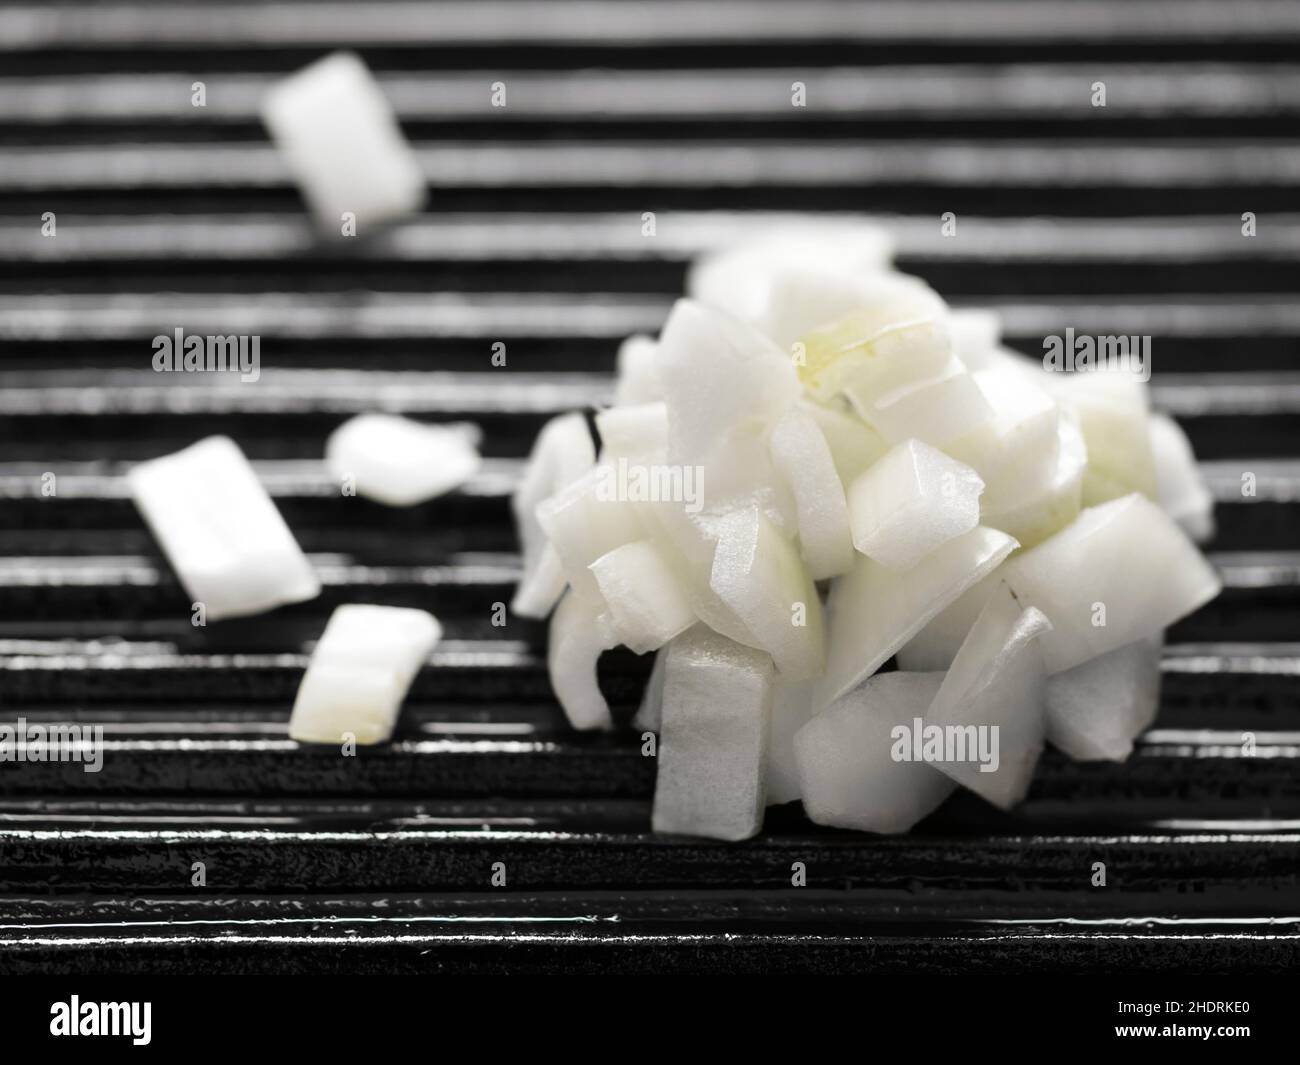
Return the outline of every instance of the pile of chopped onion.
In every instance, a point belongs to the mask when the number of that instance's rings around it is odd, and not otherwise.
[[[551,615],[549,664],[553,688],[571,723],[581,729],[612,727],[612,715],[597,683],[596,660],[615,645],[658,656],[635,724],[659,732],[655,831],[742,840],[760,831],[766,805],[799,800],[818,823],[879,832],[906,832],[961,785],[1004,810],[1024,798],[1046,742],[1077,759],[1124,759],[1157,712],[1162,631],[1218,594],[1219,578],[1192,542],[1212,535],[1212,504],[1185,436],[1173,421],[1151,413],[1145,383],[1117,372],[1052,373],[1002,347],[997,317],[985,311],[952,311],[925,283],[889,270],[889,240],[871,227],[830,233],[814,226],[699,262],[658,338],[632,337],[621,349],[615,404],[596,416],[600,453],[580,415],[559,417],[542,430],[515,501],[526,567],[514,609],[530,618]],[[922,745],[921,736],[973,738],[966,753]]]

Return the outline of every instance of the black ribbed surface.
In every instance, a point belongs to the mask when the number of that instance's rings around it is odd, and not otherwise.
[[[1201,972],[1293,969],[1300,943],[1300,380],[1294,299],[1300,268],[1300,17],[1292,4],[905,3],[656,7],[649,23],[615,0],[584,12],[570,4],[0,6],[0,717],[105,725],[104,771],[67,764],[0,764],[0,971],[552,971]],[[1161,716],[1127,765],[1075,764],[1048,753],[1025,805],[1005,816],[963,792],[909,836],[892,840],[816,828],[790,807],[771,810],[765,835],[744,845],[654,837],[647,830],[654,771],[630,728],[607,737],[572,734],[548,693],[540,625],[490,625],[518,570],[507,496],[536,428],[553,413],[601,401],[621,336],[657,328],[694,254],[799,210],[882,214],[900,232],[900,263],[961,304],[1002,308],[1010,342],[1030,354],[1060,328],[1153,335],[1155,400],[1189,430],[1219,503],[1213,557],[1226,577],[1223,597],[1169,632]],[[123,468],[219,431],[240,441],[323,579],[320,599],[255,619],[191,627],[187,602],[124,491]],[[384,82],[432,184],[428,214],[369,240],[316,242],[254,112],[263,86],[333,47],[356,47]],[[289,742],[283,730],[310,643],[340,602],[415,604],[438,613],[448,637],[414,685],[395,743],[346,759]],[[318,462],[326,435],[352,412],[379,408],[481,426],[490,463],[467,489],[405,512],[336,496]],[[177,327],[262,336],[263,381],[222,389],[149,372],[150,338]],[[601,664],[616,715],[630,716],[648,665],[622,651]],[[494,80],[512,87],[504,112],[487,106]],[[788,107],[791,80],[808,84],[808,108]],[[209,108],[189,107],[192,81],[206,81]],[[956,211],[958,238],[939,238],[938,218]],[[508,343],[509,369],[489,365],[495,340]],[[1095,80],[1107,81],[1108,107],[1088,106]],[[58,237],[39,236],[44,211],[57,213]],[[639,236],[646,210],[658,212],[657,236]],[[1241,236],[1242,212],[1257,213],[1258,236]],[[206,863],[207,887],[191,887],[192,862]],[[808,887],[790,886],[793,862],[805,863]],[[1242,498],[1242,473],[1257,475],[1258,496]],[[1089,885],[1097,861],[1107,864],[1107,887]]]

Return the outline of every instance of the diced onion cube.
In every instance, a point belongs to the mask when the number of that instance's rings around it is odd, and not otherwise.
[[[358,226],[352,233],[364,233],[365,227],[418,211],[425,201],[426,185],[419,163],[402,134],[389,103],[361,59],[351,52],[337,52],[317,61],[273,86],[262,101],[262,118],[323,231],[338,234],[350,213]]]
[[[481,460],[469,433],[459,428],[423,424],[397,415],[376,413],[359,415],[349,420],[332,433],[326,445],[326,460],[335,478],[353,478],[356,494],[390,506],[408,506],[432,499],[464,484],[480,470]]]
[[[553,690],[571,726],[577,730],[608,729],[613,725],[607,702],[600,689],[597,677],[597,662],[603,652],[617,646],[618,641],[605,614],[603,601],[588,597],[570,588],[564,594],[550,620],[548,643],[548,672]]]
[[[844,489],[836,470],[833,457],[825,437],[812,416],[799,407],[792,407],[773,428],[770,445],[773,462],[794,495],[797,510],[800,549],[811,576],[818,581],[845,572],[853,562],[853,546]]]
[[[891,672],[872,677],[812,718],[793,738],[803,804],[810,818],[818,824],[882,833],[903,833],[939,806],[957,785],[925,761],[895,759],[895,728],[911,729],[930,705],[943,679],[943,674]]]
[[[1054,626],[1042,639],[1048,673],[1057,673],[1135,641],[1151,637],[1211,600],[1222,587],[1216,572],[1183,533],[1155,504],[1137,493],[1083,511],[1070,526],[1009,562],[1004,577],[1022,603],[1040,608]]]
[[[678,585],[676,574],[659,549],[649,540],[638,540],[618,547],[597,559],[590,567],[606,604],[615,634],[620,641],[638,655],[657,649],[695,623],[696,619],[685,593]]]
[[[209,621],[253,614],[313,598],[321,592],[315,573],[245,456],[232,439],[212,436],[176,453],[139,464],[127,474],[133,498],[192,601],[203,604]]]
[[[1165,414],[1152,414],[1150,421],[1151,442],[1155,461],[1159,503],[1169,516],[1182,527],[1195,542],[1204,543],[1214,537],[1214,500],[1196,462],[1189,440],[1179,425]]]
[[[1035,608],[1023,609],[1004,582],[1000,582],[972,627],[924,716],[925,726],[938,728],[960,740],[936,765],[945,775],[1006,810],[1024,798],[1044,743],[1046,675],[1039,638],[1052,628],[1046,617]]]
[[[1048,741],[1074,759],[1124,761],[1131,754],[1134,740],[1154,721],[1158,713],[1161,676],[1161,636],[1155,636],[1128,644],[1047,679],[1046,697]]]
[[[883,458],[854,481],[849,490],[849,512],[855,548],[886,567],[908,570],[940,545],[977,527],[980,515],[979,497],[985,485],[974,470],[919,441],[911,439],[892,448]]]
[[[823,668],[825,651],[821,603],[814,585],[795,550],[755,508],[735,512],[724,521],[712,567],[711,588],[738,617],[773,659],[784,680],[796,680],[814,676]]]
[[[735,840],[750,838],[761,829],[765,802],[765,770],[774,679],[771,659],[767,655],[739,645],[703,627],[695,627],[669,645],[665,668],[662,715],[657,754],[658,772],[652,819],[654,831]]]
[[[433,616],[421,610],[371,605],[346,605],[336,608],[316,646],[296,697],[289,725],[290,737],[303,742],[344,743],[350,736],[358,745],[386,741],[391,735],[410,684],[441,637],[441,628]]]
[[[860,555],[851,571],[834,584],[828,604],[829,622],[826,671],[818,682],[816,705],[826,706],[878,670],[928,622],[1000,564],[1017,545],[1011,536],[980,526],[940,546],[911,570],[893,570]]]

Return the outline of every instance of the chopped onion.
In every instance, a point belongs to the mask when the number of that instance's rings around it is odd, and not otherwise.
[[[657,649],[695,623],[695,615],[673,569],[656,546],[647,539],[623,544],[599,558],[589,566],[607,605],[614,633],[620,642],[639,655]]]
[[[643,693],[642,699],[634,716],[633,723],[636,728],[643,731],[658,732],[661,726],[663,698],[664,676],[667,657],[667,646],[656,652],[653,666]]]
[[[942,545],[911,570],[894,570],[859,555],[852,570],[833,585],[828,605],[829,620],[826,669],[818,683],[816,705],[825,707],[875,672],[934,617],[1000,564],[1017,544],[1006,534],[981,526]]]
[[[921,379],[887,393],[861,392],[852,381],[844,392],[860,415],[875,428],[886,441],[894,444],[913,437],[938,448],[963,439],[987,426],[994,419],[994,413],[973,375],[955,357],[948,360],[943,370],[935,376]]]
[[[886,231],[874,225],[836,220],[832,222],[813,220],[801,225],[779,225],[764,235],[702,258],[691,267],[687,279],[688,296],[719,308],[755,325],[766,324],[774,278],[793,268],[827,269],[837,274],[879,271],[887,266],[893,254],[894,242]]]
[[[958,652],[924,718],[926,727],[935,726],[962,738],[965,750],[934,764],[946,775],[1001,808],[1008,809],[1025,796],[1044,743],[1045,729],[1044,711],[1046,679],[1040,638],[1052,629],[1049,620],[1036,608],[1023,609],[1004,581],[998,583]]]
[[[849,487],[849,509],[854,547],[887,568],[910,569],[940,545],[975,528],[979,523],[982,480],[972,469],[917,440],[909,440],[893,448]]]
[[[791,542],[782,537],[756,508],[733,512],[723,523],[714,558],[710,585],[716,594],[738,616],[763,649],[770,654],[784,679],[795,680],[811,677],[822,671],[825,651],[821,601]]]
[[[874,676],[813,717],[795,736],[794,745],[801,797],[809,817],[818,824],[881,833],[903,833],[936,809],[955,788],[953,781],[924,761],[895,760],[893,731],[900,726],[911,729],[929,707],[943,680],[943,674],[894,672]]]
[[[774,680],[771,658],[762,653],[739,645],[703,627],[695,627],[668,646],[665,669],[662,717],[657,753],[658,773],[652,815],[653,831],[734,840],[750,838],[761,829],[765,802],[765,768]]]
[[[626,339],[620,347],[617,356],[617,381],[614,402],[615,406],[621,406],[659,402],[663,399],[663,390],[659,380],[657,367],[658,345],[654,339],[643,335],[635,335]]]
[[[1188,437],[1174,420],[1163,414],[1152,414],[1150,421],[1151,442],[1156,469],[1158,500],[1163,509],[1198,543],[1207,542],[1214,537],[1214,501],[1197,464]]]
[[[642,538],[645,534],[636,505],[628,499],[618,497],[612,488],[614,474],[610,466],[600,464],[537,506],[537,516],[555,551],[566,579],[571,586],[589,598],[601,598],[596,579],[588,567],[615,548]]]
[[[976,371],[995,367],[999,364],[998,354],[1002,330],[1001,316],[996,312],[980,309],[955,309],[950,312],[949,325],[953,352],[969,370]]]
[[[798,398],[798,379],[790,359],[752,328],[722,312],[689,300],[678,300],[660,335],[657,368],[667,407],[669,423],[669,461],[676,463],[698,463],[704,461],[739,428],[764,424],[778,417]]]
[[[1145,384],[1126,372],[1096,372],[1067,374],[1061,395],[1076,414],[1085,439],[1088,459],[1083,482],[1083,504],[1093,506],[1137,491],[1153,500],[1157,498],[1156,473],[1149,426],[1149,400]]]
[[[322,589],[314,571],[242,451],[227,437],[213,436],[168,456],[139,463],[126,476],[135,502],[192,602],[203,604],[208,620],[250,615],[316,597]]]
[[[358,744],[374,744],[390,738],[409,686],[441,637],[441,627],[433,616],[421,610],[383,606],[350,604],[336,608],[315,647],[295,700],[288,729],[290,737],[303,742],[342,743],[350,737]]]
[[[662,401],[616,407],[602,411],[595,416],[596,426],[601,439],[601,461],[607,463],[623,458],[632,463],[646,463],[663,462],[666,454],[668,434],[668,419],[666,406]]]
[[[558,559],[536,514],[538,504],[580,477],[595,464],[596,454],[584,416],[575,413],[554,418],[544,426],[534,445],[519,485],[512,499],[512,508],[522,547],[524,573],[512,604],[512,610],[523,617],[542,618],[551,612],[564,589],[565,579]]]
[[[285,167],[296,180],[322,231],[336,236],[350,214],[358,227],[353,233],[365,233],[371,226],[418,211],[426,199],[426,181],[416,156],[404,138],[389,102],[361,59],[352,52],[334,52],[273,85],[261,102],[262,119],[283,158]]]
[[[1083,476],[1087,460],[1087,453],[1082,434],[1070,415],[1059,418],[1056,468],[1046,484],[1030,481],[1017,492],[1004,490],[1001,499],[995,499],[986,494],[981,501],[981,520],[987,525],[1001,530],[1016,538],[1025,549],[1034,546],[1064,528],[1077,517],[1081,504]]]
[[[1161,635],[1130,643],[1049,678],[1046,689],[1047,735],[1049,742],[1076,760],[1124,761],[1132,753],[1133,741],[1157,718],[1161,677]]]
[[[853,546],[844,489],[838,475],[830,448],[816,420],[801,407],[792,407],[773,428],[770,444],[772,459],[794,496],[797,508],[800,551],[811,575],[816,581],[846,572],[853,562]]]
[[[612,631],[601,600],[589,598],[572,589],[564,593],[550,621],[548,644],[548,670],[552,688],[572,727],[580,730],[607,729],[613,726],[608,704],[600,690],[597,677],[597,662],[603,652],[617,646],[618,638]]]
[[[1137,493],[1085,510],[1070,526],[1009,562],[1004,577],[1022,603],[1040,608],[1050,620],[1054,629],[1042,637],[1045,660],[1050,673],[1062,672],[1122,646],[1152,636],[1211,600],[1222,587],[1216,572],[1183,533],[1156,505]]]
[[[887,452],[888,446],[875,430],[846,409],[803,400],[799,407],[812,416],[821,430],[829,448],[841,483],[845,488]]]
[[[333,432],[326,443],[326,461],[335,478],[353,477],[357,494],[389,506],[409,506],[432,499],[462,485],[477,473],[482,463],[473,438],[464,429],[424,424],[392,414],[373,413],[354,416]]]
[[[928,622],[897,654],[898,669],[915,672],[947,671],[993,591],[1002,580],[1000,566],[963,593],[947,607]]]
[[[838,278],[814,271],[784,275],[777,286],[773,314],[784,323],[774,329],[779,344],[801,358],[797,360],[800,379],[812,399],[822,402],[851,389],[859,403],[869,404],[882,394],[942,373],[952,354],[947,312],[940,298],[919,279],[896,274]]]

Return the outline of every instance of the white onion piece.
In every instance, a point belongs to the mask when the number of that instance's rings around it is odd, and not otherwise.
[[[842,409],[809,401],[802,401],[799,407],[815,419],[825,438],[842,485],[846,488],[862,473],[885,454],[889,447],[878,433],[846,408]]]
[[[777,286],[774,314],[788,321],[775,329],[783,346],[795,356],[800,378],[811,399],[824,403],[851,387],[863,402],[873,402],[879,395],[942,372],[951,355],[947,308],[937,294],[917,278],[891,273],[839,278],[816,272],[784,274]]]
[[[1158,506],[1137,493],[1083,511],[1070,526],[1009,562],[1004,577],[1023,604],[1039,607],[1051,621],[1054,629],[1043,637],[1044,656],[1049,673],[1059,673],[1129,643],[1152,636],[1216,597],[1222,585],[1215,571],[1185,535]]]
[[[702,622],[715,631],[746,646],[758,648],[759,642],[732,609],[725,604],[710,585],[717,540],[710,538],[700,524],[679,505],[662,504],[642,508],[641,513],[648,532],[673,567],[680,586],[684,588],[693,612]]]
[[[979,430],[993,421],[994,413],[975,379],[956,358],[950,358],[940,373],[882,394],[873,390],[861,391],[854,380],[845,387],[845,394],[860,416],[875,428],[891,445],[913,437],[940,449]]]
[[[554,549],[568,583],[588,598],[601,598],[596,579],[589,568],[595,561],[615,548],[643,538],[645,533],[636,504],[618,497],[611,466],[599,465],[537,506],[537,516]]]
[[[1189,440],[1179,425],[1166,415],[1157,413],[1150,417],[1150,430],[1157,477],[1158,500],[1167,513],[1198,543],[1208,542],[1214,535],[1214,501],[1197,463]]]
[[[1007,489],[1004,481],[1002,498],[995,499],[986,494],[981,501],[981,519],[985,525],[1002,530],[1015,537],[1024,548],[1032,547],[1064,528],[1077,517],[1081,504],[1083,476],[1087,461],[1087,453],[1081,432],[1069,414],[1059,417],[1056,467],[1046,485],[1030,481],[1018,492]]]
[[[936,726],[961,738],[965,750],[945,751],[945,760],[933,764],[958,784],[965,786],[1004,810],[1019,802],[1027,792],[1044,743],[1046,675],[1040,639],[1052,629],[1049,620],[1036,608],[1023,609],[1004,581],[999,583],[966,637],[924,718],[926,727]]]
[[[739,645],[698,625],[668,645],[664,679],[663,703],[657,755],[658,770],[652,817],[653,831],[734,840],[750,838],[761,829],[765,802],[765,770],[774,677],[769,656]]]
[[[536,506],[561,488],[575,481],[594,465],[597,456],[584,416],[574,413],[552,419],[543,427],[533,447],[519,484],[512,498],[512,509],[521,543],[523,559],[523,576],[512,603],[513,612],[523,617],[541,618],[550,613],[563,591],[565,580],[560,564],[536,515]]]
[[[882,833],[903,833],[939,806],[956,787],[952,780],[924,761],[895,761],[893,730],[900,725],[911,729],[930,705],[943,680],[943,674],[891,672],[874,676],[811,719],[795,736],[794,743],[801,795],[808,816],[818,824]]]
[[[1149,425],[1149,399],[1146,384],[1126,372],[1096,371],[1068,374],[1058,392],[1076,414],[1087,448],[1088,462],[1083,481],[1083,505],[1092,506],[1137,491],[1151,499],[1157,499],[1157,482]]]
[[[940,545],[975,528],[979,523],[980,510],[979,497],[985,485],[975,471],[920,441],[909,440],[892,448],[884,457],[854,481],[849,490],[849,509],[853,542],[857,550],[885,566],[897,569],[909,569]]]
[[[316,597],[321,591],[317,576],[241,449],[229,438],[214,435],[178,452],[132,466],[126,477],[134,500],[192,602],[203,603],[208,620],[250,615]]]
[[[818,594],[792,543],[782,537],[755,507],[732,513],[722,524],[709,583],[720,599],[731,609],[771,657],[785,680],[810,678],[822,670],[825,652],[822,607]]]
[[[851,273],[795,266],[774,276],[765,326],[767,332],[783,352],[795,354],[795,343],[803,343],[805,358],[800,375],[818,400],[825,400],[838,390],[832,379],[849,366],[875,373],[884,351],[889,351],[886,362],[903,357],[902,339],[907,338],[906,355],[919,360],[934,346],[940,347],[945,357],[950,351],[945,304],[935,291],[918,278],[890,271]]]
[[[667,646],[656,652],[653,666],[637,710],[633,718],[633,724],[640,731],[658,732],[661,726],[663,698],[664,679],[667,657]]]
[[[352,52],[334,52],[273,85],[261,102],[261,116],[283,158],[285,167],[295,179],[323,232],[337,237],[346,212],[354,215],[360,233],[379,223],[418,211],[425,201],[426,183],[419,163],[404,137],[388,100],[360,58]]]
[[[955,309],[950,312],[949,325],[953,353],[971,371],[986,369],[998,364],[997,353],[1001,340],[1002,328],[1001,317],[997,312],[984,309]]]
[[[687,294],[693,298],[722,309],[753,324],[765,323],[774,277],[794,267],[827,269],[837,274],[882,270],[893,256],[894,241],[886,231],[874,225],[837,220],[830,222],[811,220],[798,226],[782,225],[764,235],[697,260],[687,275]]]
[[[653,338],[643,335],[633,335],[623,341],[617,353],[617,377],[614,401],[615,407],[656,402],[663,400],[663,389],[658,377],[658,344]]]
[[[799,519],[795,497],[789,485],[778,469],[769,446],[769,435],[757,426],[745,426],[733,431],[723,446],[702,465],[684,467],[683,475],[693,469],[702,504],[702,509],[689,517],[712,539],[716,539],[722,522],[735,511],[756,506],[781,534],[791,539],[798,533]]]
[[[898,669],[915,672],[947,671],[993,591],[1002,580],[1000,566],[965,592],[927,623],[897,654]]]
[[[1161,676],[1161,636],[1130,643],[1049,678],[1046,691],[1048,741],[1076,760],[1124,761],[1131,754],[1134,739],[1153,723],[1158,713]]]
[[[421,610],[369,605],[344,605],[336,608],[316,645],[296,696],[288,728],[290,737],[302,742],[343,743],[350,734],[359,745],[385,741],[391,736],[404,699],[412,681],[440,639],[442,628],[433,616]]]
[[[325,451],[327,465],[336,479],[353,477],[357,495],[391,506],[409,506],[432,499],[462,485],[477,473],[482,465],[473,434],[461,428],[423,424],[394,414],[368,413],[349,419],[329,436]]]
[[[829,630],[826,670],[818,683],[816,705],[825,707],[875,672],[934,617],[998,566],[1016,546],[1014,539],[998,531],[981,526],[942,545],[911,570],[893,570],[859,555],[852,570],[833,584],[828,606]]]
[[[547,663],[552,689],[571,726],[577,730],[608,729],[613,725],[607,701],[600,690],[597,677],[597,662],[603,652],[617,646],[618,638],[611,630],[602,602],[569,589],[562,597],[551,618],[549,627]]]
[[[801,799],[801,792],[794,746],[794,736],[813,717],[813,681],[785,681],[778,677],[776,681],[771,716],[770,736],[767,763],[767,805],[777,805]]]
[[[660,550],[650,540],[639,540],[622,545],[599,558],[589,566],[606,603],[613,630],[619,641],[638,655],[657,649],[695,623],[696,619],[675,572]]]
[[[1005,368],[976,371],[973,377],[994,416],[968,434],[945,445],[946,452],[978,472],[986,486],[985,499],[996,505],[1005,504],[1036,490],[1045,491],[1055,477],[1059,458],[1060,410],[1056,400],[1044,389],[1036,385],[1023,373]]]
[[[657,366],[669,417],[669,460],[675,463],[698,463],[707,460],[738,428],[764,425],[778,417],[798,398],[798,379],[790,359],[754,329],[720,311],[689,300],[676,301],[660,336]]]
[[[663,401],[614,407],[597,413],[594,419],[601,442],[601,462],[609,462],[622,458],[638,463],[662,462],[666,453],[668,434],[668,419],[666,406]]]
[[[845,494],[828,443],[813,417],[799,407],[792,407],[773,428],[770,441],[771,455],[776,468],[794,495],[797,510],[800,550],[811,576],[817,581],[846,572],[853,562],[853,549]]]

